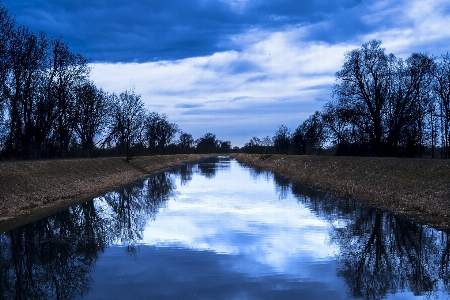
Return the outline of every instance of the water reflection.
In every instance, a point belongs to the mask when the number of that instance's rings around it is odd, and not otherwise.
[[[201,164],[188,164],[168,170],[52,216],[0,235],[0,278],[2,299],[154,298],[194,298],[198,297],[219,299],[240,298],[259,299],[263,298],[352,299],[374,299],[428,297],[447,297],[450,292],[450,242],[448,233],[432,229],[348,200],[329,195],[260,170],[243,167],[226,157],[204,159]]]
[[[92,272],[99,257],[108,246],[117,243],[126,244],[125,251],[134,254],[137,250],[135,244],[143,238],[143,232],[149,220],[154,220],[159,210],[169,198],[173,196],[175,187],[174,178],[169,174],[176,174],[180,176],[182,184],[187,184],[195,171],[212,179],[217,171],[208,166],[204,169],[196,170],[193,164],[187,164],[166,172],[159,173],[147,179],[130,184],[121,189],[109,193],[93,201],[89,201],[35,222],[0,235],[0,267],[1,299],[72,299],[85,295],[90,289],[92,282]],[[205,160],[209,164],[220,163],[221,158]]]
[[[303,185],[294,185],[292,191],[300,200],[319,216],[333,225],[330,234],[330,242],[338,246],[339,250],[336,260],[338,264],[337,275],[343,278],[348,288],[349,294],[355,298],[368,299],[383,299],[397,293],[408,291],[413,295],[428,298],[438,297],[444,291],[447,295],[450,291],[449,253],[450,247],[449,232],[438,231],[427,227],[358,203],[311,190]]]
[[[408,290],[417,295],[433,296],[441,289],[449,292],[449,258],[448,254],[449,246],[448,233],[434,231],[421,225],[409,222],[391,215],[383,214],[374,210],[366,210],[364,214],[359,215],[356,220],[346,229],[340,228],[333,231],[333,240],[340,246],[339,265],[339,276],[343,277],[350,289],[352,295],[366,299],[379,299],[390,293],[395,293],[400,290]]]
[[[160,209],[172,194],[175,187],[173,180],[167,173],[159,173],[147,179],[128,185],[122,189],[109,193],[97,199],[96,206],[109,233],[111,242],[127,244],[131,247],[138,241],[143,239],[142,234],[149,220],[153,220]]]
[[[209,157],[202,159],[201,164],[198,164],[197,167],[201,175],[205,176],[207,178],[211,179],[215,177],[216,173],[220,170],[220,171],[224,171],[228,169],[229,167],[229,159],[225,157]]]
[[[103,251],[108,244],[102,227],[102,220],[98,216],[92,201],[90,201],[36,222],[1,235],[0,254],[1,280],[1,298],[6,299],[69,299],[75,295],[82,295],[87,292],[92,282],[91,273],[98,258],[99,253]]]

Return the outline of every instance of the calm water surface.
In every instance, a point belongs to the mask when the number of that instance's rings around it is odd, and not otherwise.
[[[450,299],[450,243],[449,234],[420,225],[354,202],[319,192],[266,172],[243,166],[228,157],[204,159],[198,164],[188,164],[168,170],[52,216],[0,235],[1,296],[5,299],[362,299]]]

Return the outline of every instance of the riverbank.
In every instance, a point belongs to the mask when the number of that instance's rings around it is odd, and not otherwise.
[[[341,196],[351,198],[435,227],[441,229],[450,229],[450,160],[413,159],[399,158],[356,157],[313,156],[269,155],[232,154],[239,162],[271,171],[315,188]]]
[[[0,163],[0,233],[54,213],[61,210],[96,197],[130,182],[157,172],[165,168],[178,165],[188,161],[193,161],[211,155],[195,154],[188,155],[169,155],[137,157],[128,163],[124,158],[69,159],[65,160],[49,160],[6,162]]]
[[[437,228],[450,229],[450,160],[413,159],[356,157],[310,156],[230,154],[239,161],[248,165],[263,168],[318,189],[361,201]],[[0,163],[0,232],[6,231],[95,197],[128,183],[166,168],[211,155],[169,155],[160,156],[137,157],[129,163],[123,158],[105,158],[8,162]]]

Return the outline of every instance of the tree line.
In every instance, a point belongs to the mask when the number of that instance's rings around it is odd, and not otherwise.
[[[105,92],[94,84],[90,78],[89,60],[82,54],[72,52],[62,38],[49,38],[42,32],[32,32],[25,26],[17,26],[5,7],[0,7],[0,158],[30,159],[70,157],[90,157],[102,155],[125,155],[129,158],[138,154],[186,153],[197,152],[230,152],[231,142],[218,140],[214,134],[208,133],[196,140],[189,134],[181,131],[177,124],[169,122],[167,115],[145,110],[141,96],[130,89],[119,94]]]
[[[214,133],[207,133],[196,140],[169,121],[167,115],[145,109],[141,96],[130,89],[119,94],[106,92],[94,84],[90,78],[89,60],[82,54],[72,52],[62,38],[49,38],[42,32],[32,32],[25,26],[18,26],[5,8],[0,6],[0,158],[30,159],[72,157],[89,157],[111,155],[125,155],[130,159],[133,155],[206,152],[231,152],[231,142],[217,139]],[[414,53],[405,60],[386,53],[379,40],[372,40],[345,54],[344,64],[336,76],[332,99],[297,127],[293,132],[285,125],[279,126],[274,135],[261,138],[253,137],[240,151],[254,153],[323,154],[371,156],[434,157],[450,158],[450,53],[438,57],[422,53]]]
[[[450,120],[450,53],[438,57],[422,53],[414,53],[405,60],[386,53],[379,40],[372,40],[345,54],[344,66],[336,75],[332,99],[324,105],[322,111],[317,111],[293,131],[283,125],[279,126],[273,137],[267,137],[261,140],[255,137],[244,146],[244,151],[257,153],[270,152],[298,154],[316,154],[325,153],[339,155],[417,157],[436,157],[449,158],[450,148],[449,124]]]

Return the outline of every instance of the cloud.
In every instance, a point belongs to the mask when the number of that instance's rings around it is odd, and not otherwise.
[[[260,0],[250,1],[206,1],[202,0],[184,1],[173,0],[161,1],[89,1],[85,0],[75,1],[26,0],[22,1],[5,0],[5,5],[17,18],[19,23],[24,23],[34,30],[42,30],[53,36],[63,36],[73,51],[84,53],[95,62],[142,62],[181,59],[200,56],[208,56],[218,52],[240,49],[234,36],[255,31],[278,32],[290,27],[314,23],[328,18],[338,11],[345,10],[359,5],[359,1],[350,0],[316,1],[301,2],[293,0],[271,1]]]
[[[86,296],[93,299],[196,299],[293,299],[304,298],[313,300],[330,298],[335,299],[348,299],[344,282],[336,276],[336,265],[332,262],[322,262],[318,264],[304,264],[295,262],[293,268],[297,269],[297,273],[293,275],[279,274],[273,272],[263,265],[250,261],[246,257],[225,255],[207,251],[199,251],[174,247],[140,246],[139,251],[134,258],[127,255],[121,247],[109,247],[97,262],[90,289]]]
[[[429,0],[425,1],[418,0],[414,1],[402,1],[392,5],[392,1],[382,1],[369,7],[367,14],[361,19],[373,27],[374,29],[360,37],[361,41],[367,41],[373,39],[377,39],[381,40],[388,53],[392,53],[398,56],[405,58],[415,52],[428,53],[438,55],[445,53],[450,49],[448,42],[450,35],[448,28],[450,21],[450,2],[443,0]]]
[[[441,0],[426,1],[426,7],[421,1],[392,3],[384,1],[356,3],[348,3],[348,7],[333,7],[328,15],[324,10],[317,10],[317,15],[311,15],[309,20],[317,20],[300,26],[285,27],[273,32],[264,27],[245,30],[234,35],[233,40],[240,50],[220,51],[210,55],[177,60],[140,64],[106,64],[104,69],[97,64],[93,64],[94,80],[109,90],[108,86],[125,89],[133,85],[149,106],[157,108],[168,114],[185,131],[199,137],[205,127],[211,129],[223,140],[231,140],[233,144],[242,146],[253,136],[273,135],[278,125],[284,124],[293,129],[331,98],[331,90],[335,74],[342,66],[345,53],[374,38],[381,39],[388,51],[405,58],[415,51],[426,51],[431,47],[436,47],[432,53],[445,53],[449,34],[447,30],[449,5]],[[250,5],[253,10],[265,10],[262,2],[225,1],[236,11],[246,11]],[[419,16],[422,11],[431,16],[424,20]],[[283,12],[281,5],[273,11]],[[185,103],[190,103],[191,107],[179,107]],[[318,17],[322,12],[324,17]]]
[[[333,246],[327,245],[327,238],[330,225],[325,221],[319,219],[305,206],[289,193],[286,199],[280,201],[272,180],[254,180],[248,169],[236,168],[236,162],[231,162],[232,172],[220,172],[216,174],[213,186],[208,178],[194,174],[195,179],[188,184],[177,187],[178,195],[176,199],[168,202],[164,211],[160,211],[155,222],[149,223],[145,230],[142,244],[164,247],[174,247],[212,251],[219,254],[223,254],[244,256],[265,265],[278,272],[289,273],[293,261],[308,260],[332,260],[336,250]],[[215,186],[221,186],[221,195],[215,194]],[[242,191],[236,196],[236,190]],[[255,207],[255,199],[259,201]]]
[[[175,105],[176,108],[181,108],[188,109],[202,107],[202,104],[198,104],[184,103],[180,103]]]
[[[249,45],[241,51],[233,51],[219,52],[209,56],[181,59],[183,60],[122,64],[92,64],[92,79],[107,91],[118,93],[132,87],[140,94],[148,109],[165,113],[185,131],[196,137],[203,135],[206,127],[223,140],[230,140],[235,145],[242,145],[255,135],[267,136],[274,133],[278,125],[285,124],[294,129],[315,110],[319,110],[324,100],[331,98],[331,86],[334,81],[334,74],[341,66],[344,53],[353,47],[346,45],[332,45],[324,43],[304,42],[298,43],[298,37],[303,33],[299,28],[267,35],[265,39]]]

